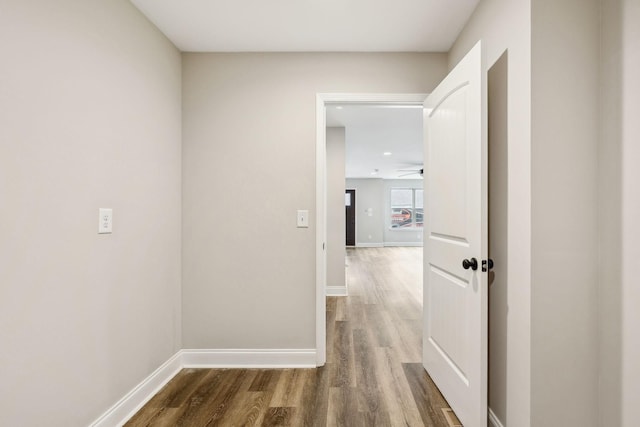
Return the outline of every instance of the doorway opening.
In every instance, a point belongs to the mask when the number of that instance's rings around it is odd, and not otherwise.
[[[427,94],[318,94],[316,106],[317,123],[316,164],[316,211],[317,219],[316,242],[317,246],[316,259],[316,336],[317,366],[323,366],[326,362],[327,353],[326,330],[326,301],[327,267],[327,183],[328,176],[327,167],[327,119],[326,112],[328,107],[341,105],[342,106],[359,105],[364,106],[422,106]],[[368,205],[366,215],[374,215],[376,210]],[[360,204],[359,210],[366,208]],[[381,214],[382,208],[376,213]],[[362,231],[358,226],[358,232]]]
[[[422,97],[424,107],[426,164],[419,170],[426,173],[428,208],[424,220],[425,234],[423,295],[422,364],[417,364],[427,370],[450,401],[456,413],[466,426],[486,425],[488,421],[488,273],[493,266],[488,249],[487,110],[487,83],[483,60],[482,42],[478,42],[450,72],[428,97]],[[326,108],[333,103],[350,102],[375,103],[376,99],[388,104],[388,96],[377,95],[356,99],[338,96],[317,95],[317,110],[317,243],[323,246],[317,253],[317,345],[318,365],[325,365],[327,353],[325,299],[327,208],[326,161]],[[364,339],[354,329],[352,336],[354,346]],[[362,366],[356,372],[368,372],[370,367]],[[342,366],[342,357],[335,364]]]
[[[356,247],[356,189],[346,189],[345,192],[345,245],[349,247]]]
[[[422,180],[423,164],[423,95],[418,95],[409,102],[405,100],[393,103],[335,101],[318,107],[324,113],[325,145],[318,151],[323,151],[325,180],[321,192],[325,208],[318,212],[327,240],[323,252],[328,297],[326,301],[326,368],[333,390],[352,391],[369,395],[371,403],[376,408],[394,400],[400,392],[408,407],[397,408],[393,418],[406,419],[410,425],[430,424],[441,425],[452,410],[422,365],[422,271],[424,260],[422,248],[424,215]],[[413,138],[408,137],[412,129],[404,129],[404,134],[393,135],[393,126],[384,127],[384,110],[390,111],[394,125],[403,126],[401,117],[411,116],[416,121]],[[368,134],[351,122],[337,121],[336,117],[346,115],[352,117],[370,112],[375,118]],[[334,278],[338,276],[333,271],[338,263],[349,287],[348,292],[339,293]],[[354,210],[355,235],[347,242],[348,214],[350,208]],[[337,212],[342,214],[343,233],[335,233]],[[417,390],[428,390],[433,399],[423,400]],[[401,146],[400,139],[410,139],[414,147]],[[342,258],[335,256],[335,245],[342,245]],[[362,136],[362,142],[354,141],[354,136]],[[336,180],[337,170],[343,175]],[[324,296],[319,293],[319,300],[325,301]],[[335,235],[343,239],[336,243]],[[343,215],[341,202],[346,206]],[[353,407],[353,413],[362,412]],[[351,400],[345,395],[347,405]],[[341,164],[336,158],[343,157]]]

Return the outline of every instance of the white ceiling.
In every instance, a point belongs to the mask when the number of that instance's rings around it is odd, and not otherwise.
[[[419,179],[420,175],[416,172],[423,167],[423,116],[422,107],[345,105],[343,106],[327,106],[327,126],[346,127],[346,163],[345,174],[347,178]],[[386,156],[385,152],[393,153]]]
[[[182,51],[191,52],[444,52],[448,51],[480,0],[197,0],[129,0],[139,9]],[[327,107],[327,126],[346,126],[347,177],[374,178],[419,178],[419,174],[410,172],[422,169],[422,109],[418,108],[344,105],[340,110],[333,106]],[[391,156],[384,156],[383,152],[391,152]]]
[[[242,0],[131,0],[180,50],[190,52],[395,52],[447,52],[480,0]]]

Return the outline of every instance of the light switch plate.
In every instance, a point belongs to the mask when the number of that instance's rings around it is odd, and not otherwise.
[[[113,225],[113,213],[112,209],[108,208],[99,208],[99,217],[98,234],[107,234],[112,233]]]
[[[297,227],[300,228],[308,228],[309,226],[309,211],[307,210],[298,210],[297,213]]]

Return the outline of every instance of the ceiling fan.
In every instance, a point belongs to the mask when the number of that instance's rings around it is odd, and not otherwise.
[[[400,172],[408,172],[397,176],[399,177],[403,177],[413,175],[419,175],[422,179],[424,169],[422,165],[415,165],[417,166],[415,167],[420,166],[420,168],[412,169],[402,169],[397,171]]]

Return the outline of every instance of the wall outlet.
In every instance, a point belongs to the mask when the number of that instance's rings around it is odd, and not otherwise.
[[[98,234],[108,234],[112,233],[113,223],[113,213],[112,209],[108,208],[99,208],[99,217]]]

